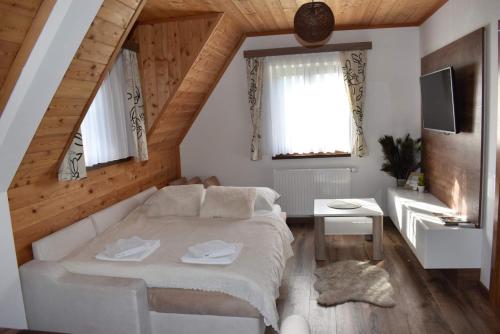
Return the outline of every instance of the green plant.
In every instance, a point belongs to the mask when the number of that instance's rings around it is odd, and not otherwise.
[[[381,144],[384,157],[384,161],[382,165],[381,170],[394,177],[397,179],[407,179],[410,173],[414,171],[420,167],[420,162],[417,162],[416,155],[420,150],[421,138],[413,140],[408,133],[405,137],[393,139],[393,136],[387,135],[382,137],[377,141]]]
[[[423,174],[420,174],[418,180],[418,186],[425,186],[425,178]]]

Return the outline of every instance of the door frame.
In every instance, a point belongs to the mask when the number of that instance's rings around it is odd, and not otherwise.
[[[496,308],[500,308],[500,225],[500,149],[500,99],[497,106],[497,130],[496,153],[496,167],[495,208],[494,215],[493,238],[490,283],[489,296],[491,304]],[[499,52],[497,58],[498,68],[497,79],[498,83],[497,96],[500,96],[499,91],[500,93],[500,21],[499,19],[497,29],[497,46]]]

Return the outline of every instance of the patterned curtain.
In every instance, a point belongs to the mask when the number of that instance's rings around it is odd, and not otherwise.
[[[364,137],[363,126],[363,119],[365,92],[367,58],[367,54],[366,50],[346,51],[340,53],[345,84],[347,89],[355,127],[355,130],[353,134],[353,148],[352,153],[358,157],[362,157],[368,155],[368,148]]]
[[[261,160],[262,158],[261,138],[262,128],[261,122],[262,116],[262,106],[263,76],[264,58],[246,58],[247,71],[248,91],[248,98],[251,116],[252,124],[251,158],[252,161]]]
[[[140,161],[148,160],[148,153],[146,136],[146,132],[144,112],[142,95],[137,57],[136,52],[124,49],[123,51],[125,72],[125,76],[127,92],[127,106],[129,114],[130,126],[132,133],[132,137],[136,151],[135,158]]]
[[[83,149],[82,137],[80,129],[75,135],[71,144],[63,160],[59,169],[58,177],[59,181],[78,180],[86,178],[87,174]]]

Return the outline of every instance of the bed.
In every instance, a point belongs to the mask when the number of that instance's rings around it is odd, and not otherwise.
[[[57,261],[49,257],[45,260],[56,267],[61,278],[50,280],[53,290],[64,286],[68,279],[77,284],[90,278],[104,281],[98,290],[105,286],[119,294],[123,284],[133,282],[142,288],[135,288],[129,301],[132,306],[124,312],[110,312],[110,307],[123,308],[123,301],[106,306],[106,317],[89,309],[103,300],[91,301],[80,299],[86,305],[81,318],[72,314],[73,320],[54,327],[56,313],[66,311],[64,305],[59,305],[46,314],[40,314],[40,292],[35,285],[36,275],[51,273],[48,269],[39,269],[41,263],[23,266],[21,273],[24,288],[30,291],[26,296],[30,329],[67,331],[72,325],[71,332],[115,332],[140,333],[198,333],[207,332],[228,333],[263,333],[267,324],[278,330],[278,318],[275,301],[278,297],[279,289],[286,262],[293,255],[290,247],[293,237],[285,223],[279,206],[274,205],[272,211],[256,211],[250,219],[239,219],[187,217],[165,217],[151,218],[146,216],[142,205],[122,205],[130,213],[112,224],[106,216],[89,217],[95,230],[95,236],[58,255]],[[236,261],[229,266],[208,266],[183,264],[179,259],[188,246],[212,239],[221,239],[226,241],[243,243],[244,247]],[[111,241],[133,235],[146,239],[160,239],[161,247],[141,263],[108,262],[95,260],[95,254]],[[94,323],[94,327],[89,330],[88,322]],[[40,248],[40,244],[34,244],[34,249]],[[97,293],[89,290],[90,295]]]

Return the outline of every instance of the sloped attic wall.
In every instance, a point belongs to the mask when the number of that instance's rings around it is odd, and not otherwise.
[[[7,98],[10,94],[16,79],[19,74],[19,69],[23,64],[18,61],[16,65],[16,59],[19,55],[22,46],[26,39],[36,39],[28,37],[30,30],[36,30],[30,35],[37,35],[38,29],[31,29],[33,25],[37,25],[37,15],[42,4],[47,8],[46,12],[49,13],[52,6],[51,0],[46,1],[42,0],[24,0],[14,1],[0,0],[0,97],[0,115],[2,112]],[[43,14],[44,18],[38,19],[42,26],[47,15]],[[24,53],[28,53],[34,45],[30,44]]]
[[[78,128],[107,68],[112,62],[139,13],[145,0],[105,0],[76,54],[47,111],[14,178],[8,193],[16,251],[19,265],[32,258],[31,243],[43,237],[153,185],[161,187],[180,175],[179,144],[209,95],[241,37],[241,32],[233,22],[219,15],[211,32],[199,40],[200,45],[192,50],[196,54],[178,77],[178,82],[167,90],[161,87],[154,88],[158,97],[163,103],[158,107],[155,124],[148,134],[149,162],[128,161],[89,171],[87,178],[81,181],[58,182],[57,177],[58,163],[74,132]],[[179,48],[180,56],[196,36],[188,34],[168,49]],[[161,80],[163,73],[156,68],[151,74],[142,70],[143,87],[147,87],[149,80]],[[173,30],[165,27],[157,31],[155,39],[161,40]],[[148,66],[144,56],[145,45],[141,40],[141,70]],[[154,62],[172,63],[160,53],[155,53]],[[145,109],[152,103],[145,89]]]

